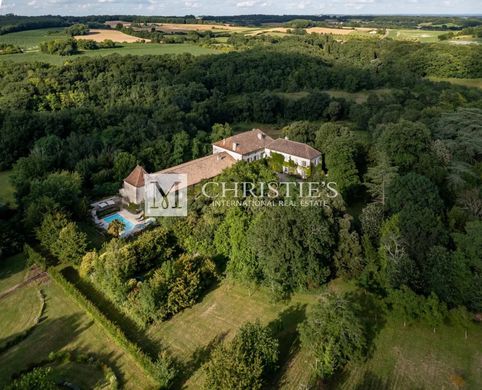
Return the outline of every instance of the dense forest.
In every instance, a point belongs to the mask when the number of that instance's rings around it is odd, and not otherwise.
[[[227,277],[247,286],[265,286],[278,301],[297,291],[315,291],[337,276],[354,282],[408,320],[424,317],[436,327],[447,314],[482,311],[482,193],[482,90],[429,81],[428,76],[482,78],[482,48],[374,40],[337,41],[331,36],[246,37],[234,35],[229,40],[239,51],[197,58],[190,55],[89,58],[67,62],[63,65],[0,63],[0,170],[11,170],[18,209],[1,208],[0,255],[16,254],[26,244],[39,247],[48,258],[74,265],[85,278],[140,327],[169,318],[195,303],[214,282]],[[211,142],[217,138],[212,129],[251,121],[281,128],[290,139],[310,144],[322,152],[323,164],[313,172],[313,179],[335,181],[342,196],[327,209],[316,207],[253,208],[247,207],[210,208],[210,201],[193,194],[188,219],[159,220],[159,226],[127,241],[115,237],[95,249],[78,225],[88,219],[88,201],[116,193],[127,175],[137,163],[152,172],[209,154]],[[367,355],[363,330],[346,301],[331,297],[300,328],[301,341],[322,363],[316,369],[316,377],[328,378],[353,357]],[[217,349],[207,369],[210,388],[223,388],[234,379],[223,376],[223,364],[239,364],[224,357],[265,345],[258,355],[264,366],[247,381],[244,388],[258,388],[276,367],[276,344],[263,328],[256,324],[245,327],[229,346]],[[250,164],[240,162],[217,178],[224,181],[277,180],[266,161]],[[339,323],[346,325],[350,338],[328,349],[320,333],[329,334]],[[331,318],[325,330],[316,328],[317,316]],[[364,93],[367,98],[359,102],[349,97],[354,93]],[[332,90],[345,91],[345,98],[330,94]],[[46,18],[45,23],[57,23],[57,19]]]

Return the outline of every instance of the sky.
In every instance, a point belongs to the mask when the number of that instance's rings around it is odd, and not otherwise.
[[[62,15],[125,14],[152,15],[177,15],[181,16],[189,14],[200,15],[225,15],[262,14],[438,14],[482,14],[482,0],[136,0],[0,0],[0,14],[13,13],[19,15],[44,15],[48,14]]]

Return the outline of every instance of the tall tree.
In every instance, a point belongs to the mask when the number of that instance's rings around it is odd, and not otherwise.
[[[366,345],[366,341],[362,324],[350,306],[349,302],[340,296],[332,295],[327,295],[308,313],[307,318],[299,327],[301,346],[311,355],[311,364],[314,374],[321,378],[327,378],[333,375],[336,370],[340,369],[351,360],[355,361],[363,356]]]

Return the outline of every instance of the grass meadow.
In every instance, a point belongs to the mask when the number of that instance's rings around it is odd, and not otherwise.
[[[39,51],[32,51],[23,53],[6,55],[0,56],[0,61],[27,62],[39,62],[48,63],[54,65],[61,65],[76,59],[86,57],[101,57],[114,54],[125,55],[151,55],[178,54],[189,53],[193,55],[201,55],[222,53],[220,51],[191,44],[167,44],[145,43],[132,43],[128,44],[122,44],[122,47],[107,49],[103,49],[84,51],[79,54],[70,56],[61,56],[42,53]]]
[[[28,337],[0,355],[0,389],[7,383],[12,375],[48,357],[49,353],[60,350],[75,350],[80,352],[93,354],[111,366],[118,377],[123,388],[143,390],[153,388],[154,384],[137,365],[134,360],[120,349],[98,325],[64,293],[61,287],[51,281],[41,286],[46,298],[46,304],[43,319]],[[32,285],[16,290],[12,295],[0,301],[0,327],[1,331],[0,340],[10,337],[29,326],[29,320],[39,312],[39,299],[36,285]],[[23,280],[25,273],[25,260],[19,255],[0,262],[0,291],[10,287]],[[66,375],[71,382],[85,385],[86,380],[97,382],[102,380],[100,371],[89,366],[75,367],[69,363],[58,369],[55,367],[56,375]]]

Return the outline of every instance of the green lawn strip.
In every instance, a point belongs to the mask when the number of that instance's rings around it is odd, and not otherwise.
[[[8,205],[11,207],[15,207],[14,188],[10,181],[11,171],[4,171],[0,173],[0,202]]]
[[[94,321],[68,297],[57,283],[52,282],[42,287],[46,296],[45,318],[26,339],[0,355],[0,388],[6,383],[13,374],[25,370],[46,359],[50,353],[62,350],[72,350],[80,353],[93,354],[113,368],[123,387],[127,389],[149,389],[155,387],[155,382],[149,378],[130,355],[126,353],[108,338],[98,323]],[[81,381],[82,377],[73,377],[74,382]]]
[[[0,261],[0,293],[20,283],[24,280],[27,271],[26,266],[26,257],[21,253]]]

